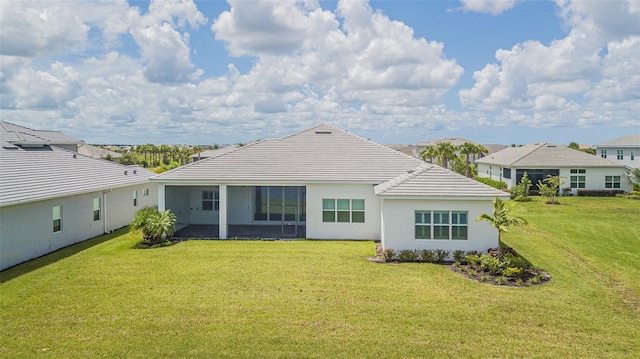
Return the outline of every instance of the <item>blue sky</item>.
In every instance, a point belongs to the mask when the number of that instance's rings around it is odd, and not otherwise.
[[[459,1],[187,1],[17,1],[0,2],[0,118],[34,128],[60,130],[91,143],[172,143],[203,144],[243,142],[255,139],[281,137],[324,122],[330,123],[381,143],[412,143],[441,137],[463,137],[482,143],[524,144],[538,141],[596,143],[640,131],[640,0],[578,1],[463,0]]]

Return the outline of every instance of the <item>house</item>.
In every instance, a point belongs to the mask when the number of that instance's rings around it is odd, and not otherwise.
[[[148,182],[153,173],[136,166],[127,166],[82,155],[74,151],[81,141],[56,131],[39,131],[3,122],[0,126],[0,270],[5,269],[64,247],[111,231],[129,224],[138,209],[157,205],[157,185]]]
[[[241,146],[235,145],[225,146],[220,148],[201,151],[190,156],[191,162],[195,162],[201,160],[212,157],[215,157],[234,150]]]
[[[596,151],[596,155],[601,157],[624,165],[631,169],[640,167],[640,160],[638,157],[640,154],[640,133],[626,136],[603,142],[599,144],[595,145]]]
[[[80,147],[79,145],[77,152],[80,154],[94,158],[99,159],[108,159],[106,158],[116,159],[122,157],[122,154],[114,151],[109,150],[105,148],[100,147],[86,144],[83,143]]]
[[[532,183],[532,189],[537,189],[538,180],[543,180],[548,176],[554,176],[558,175],[566,178],[563,188],[570,188],[572,193],[576,194],[578,189],[590,189],[595,190],[606,189],[630,191],[632,186],[624,180],[625,167],[621,164],[568,147],[545,142],[541,142],[518,147],[509,147],[480,159],[476,161],[478,168],[478,176],[506,182],[509,189],[521,182],[522,175],[526,172]]]
[[[455,249],[484,251],[498,245],[498,233],[490,224],[474,221],[481,213],[492,213],[492,200],[496,197],[509,198],[508,194],[457,174],[329,125],[324,124],[280,139],[264,140],[157,175],[150,180],[159,186],[158,206],[161,210],[169,209],[176,214],[181,231],[197,230],[197,235],[223,239],[237,237],[338,239],[345,240],[381,240],[384,248],[405,249]]]

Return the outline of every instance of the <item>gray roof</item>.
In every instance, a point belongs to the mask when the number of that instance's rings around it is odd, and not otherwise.
[[[32,144],[36,144],[40,145],[45,144],[57,145],[72,144],[82,144],[82,141],[58,131],[36,130],[29,128],[4,121],[0,121],[0,147],[11,147],[11,145]]]
[[[223,147],[217,149],[207,150],[202,151],[198,153],[196,153],[190,156],[191,158],[196,159],[199,157],[201,158],[199,159],[203,159],[211,157],[216,157],[234,150],[240,147],[237,145],[231,145]]]
[[[596,147],[607,147],[611,146],[624,147],[640,147],[640,134],[635,134],[626,136],[607,141],[597,144]]]
[[[445,197],[449,198],[454,197],[467,198],[479,198],[510,197],[509,193],[499,190],[456,173],[435,165],[425,163],[393,179],[381,184],[375,186],[375,194],[382,196],[407,197],[418,197],[422,196],[431,197]]]
[[[327,124],[323,124],[301,132],[280,139],[264,140],[247,145],[221,155],[202,160],[164,173],[151,179],[155,181],[232,182],[260,182],[314,183],[330,182],[378,184],[395,177],[399,174],[419,165],[422,161]]]
[[[621,164],[596,156],[587,153],[551,143],[541,142],[518,147],[508,147],[502,150],[484,157],[475,161],[477,163],[481,163],[506,167],[580,167],[622,167]]]
[[[417,146],[413,145],[395,144],[387,144],[385,146],[405,154],[414,157],[416,157],[417,153]]]
[[[86,144],[82,144],[78,149],[78,153],[87,156],[94,158],[100,159],[105,158],[109,156],[112,158],[121,158],[123,154],[100,147]]]
[[[41,147],[8,149],[0,148],[0,206],[4,206],[109,189],[147,182],[153,173],[136,166],[125,166],[109,161],[96,159],[69,151],[53,146],[46,145]]]

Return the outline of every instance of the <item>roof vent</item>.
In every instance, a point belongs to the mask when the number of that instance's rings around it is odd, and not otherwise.
[[[76,159],[77,157],[77,155],[75,154],[73,154],[73,158]]]
[[[133,174],[137,174],[137,170],[135,170],[134,169]]]
[[[124,175],[128,175],[128,171],[125,170],[124,173]]]
[[[554,145],[549,145],[546,147],[550,148],[554,148],[558,146]]]
[[[411,174],[415,172],[413,169],[411,169],[406,172],[410,174]]]
[[[4,145],[3,148],[9,150],[15,150],[19,149],[19,147],[14,145],[8,144],[10,145]]]
[[[330,134],[333,132],[330,130],[316,130],[315,133],[318,134]]]

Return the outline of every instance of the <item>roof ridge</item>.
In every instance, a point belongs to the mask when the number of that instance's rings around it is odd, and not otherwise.
[[[395,177],[384,182],[379,185],[381,189],[379,193],[383,193],[410,180],[427,171],[437,166],[426,162],[407,171],[402,173]]]
[[[524,155],[511,162],[509,165],[512,165],[517,162],[525,158],[548,144],[547,142],[541,142],[538,146]],[[531,145],[536,145],[536,143],[535,143]]]

